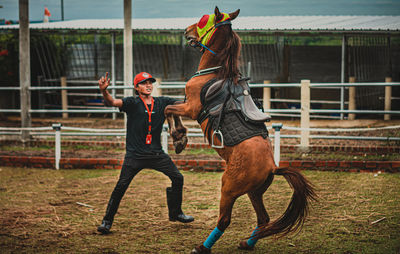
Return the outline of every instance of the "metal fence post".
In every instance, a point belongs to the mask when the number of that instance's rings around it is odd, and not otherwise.
[[[55,167],[58,171],[59,169],[59,164],[61,157],[61,123],[56,123],[58,124],[52,124],[53,131],[54,129],[55,131]]]
[[[343,34],[342,41],[341,60],[341,83],[345,83],[345,77],[346,61],[346,57],[347,37],[344,35]],[[344,92],[345,88],[343,85],[340,89],[340,109],[343,110],[344,110]],[[342,120],[344,119],[344,115],[342,112],[340,115],[340,119]]]
[[[301,134],[301,141],[300,145],[301,149],[306,150],[308,149],[309,143],[309,130],[303,130],[310,128],[310,80],[301,80],[301,129],[302,127]]]
[[[44,103],[45,105],[45,99],[43,93],[44,95],[43,91],[40,91],[39,89],[38,94],[38,107],[39,109],[43,109],[45,108]],[[43,80],[43,76],[39,76],[37,77],[38,87],[41,87],[43,85],[42,80]],[[40,117],[44,118],[44,113],[40,113]]]
[[[273,122],[272,127],[275,131],[274,136],[274,159],[276,166],[280,167],[279,166],[280,160],[280,131],[283,125],[282,123],[274,123]]]
[[[168,154],[168,128],[167,126],[163,126],[162,132],[161,134],[161,138],[162,148],[164,151],[164,152]]]

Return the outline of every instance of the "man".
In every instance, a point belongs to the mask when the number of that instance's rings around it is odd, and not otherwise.
[[[134,86],[137,97],[128,97],[121,99],[114,99],[107,90],[110,80],[107,74],[99,80],[99,87],[107,105],[117,107],[127,115],[126,154],[124,160],[119,179],[111,195],[102,223],[97,230],[103,234],[109,233],[116,213],[121,200],[134,176],[144,168],[154,169],[163,173],[171,179],[172,186],[167,188],[167,201],[170,221],[177,221],[185,223],[194,221],[194,217],[185,215],[181,210],[183,181],[183,176],[179,171],[168,155],[162,150],[161,141],[161,133],[165,119],[164,112],[165,106],[176,103],[175,99],[167,97],[151,97],[155,80],[149,73],[141,72],[134,77]]]

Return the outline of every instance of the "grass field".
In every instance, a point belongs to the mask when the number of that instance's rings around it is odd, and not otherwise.
[[[183,208],[186,213],[194,216],[196,220],[189,224],[172,223],[168,221],[165,193],[165,188],[170,184],[168,179],[160,173],[146,169],[136,176],[125,196],[115,219],[112,234],[104,236],[97,234],[96,229],[102,218],[108,200],[119,174],[119,170],[59,170],[11,168],[0,167],[0,224],[2,228],[0,235],[0,245],[1,253],[189,253],[193,247],[203,242],[216,224],[218,216],[220,178],[222,173],[183,172],[185,179]],[[266,238],[259,241],[254,253],[400,253],[400,174],[347,173],[312,171],[304,171],[305,175],[315,184],[320,201],[313,204],[310,214],[301,232],[280,239]],[[220,240],[214,245],[213,253],[249,253],[237,250],[238,241],[250,235],[256,224],[255,214],[247,197],[243,196],[236,201],[233,211],[232,223]],[[281,215],[289,202],[292,192],[283,177],[277,176],[269,189],[264,196],[265,204],[272,220]]]

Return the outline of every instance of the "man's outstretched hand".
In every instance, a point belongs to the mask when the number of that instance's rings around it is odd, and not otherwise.
[[[106,76],[104,77],[102,76],[99,80],[98,82],[99,84],[100,91],[102,92],[106,90],[110,83],[110,79],[108,77],[108,72],[106,72]]]

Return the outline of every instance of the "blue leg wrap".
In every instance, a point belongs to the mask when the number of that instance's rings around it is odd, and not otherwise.
[[[217,226],[211,233],[207,239],[203,244],[205,248],[211,249],[215,242],[221,237],[224,232],[219,230]]]
[[[255,247],[253,246],[257,243],[258,239],[256,239],[252,238],[258,230],[258,225],[252,233],[251,237],[247,240],[247,244],[252,247]]]

